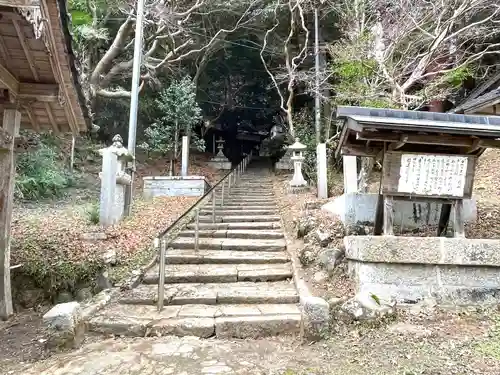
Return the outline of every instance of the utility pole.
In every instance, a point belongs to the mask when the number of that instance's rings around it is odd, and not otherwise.
[[[315,21],[315,122],[316,138],[316,142],[318,145],[321,141],[321,121],[320,88],[320,67],[319,44],[319,26],[318,7],[316,7],[314,11]]]
[[[320,66],[319,43],[319,24],[318,7],[316,6],[314,11],[315,19],[315,118],[316,140],[317,148],[316,146],[317,174],[317,196],[321,199],[325,199],[328,197],[327,176],[327,157],[326,144],[321,142],[321,114],[320,91]]]
[[[136,139],[137,119],[139,96],[139,87],[142,59],[143,26],[144,10],[144,0],[137,0],[137,6],[135,28],[134,53],[133,60],[133,69],[131,87],[130,115],[129,120],[128,149],[129,153],[134,156],[131,167],[131,183],[126,190],[125,199],[125,214],[130,216],[133,197],[133,187],[135,171],[135,155]]]

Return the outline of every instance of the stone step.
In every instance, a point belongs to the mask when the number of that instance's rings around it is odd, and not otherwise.
[[[220,222],[212,223],[210,219],[209,222],[199,222],[199,230],[212,230],[216,229],[221,230],[248,230],[246,229],[258,230],[281,229],[281,225],[280,221],[260,222],[226,222],[224,223]],[[186,226],[187,229],[194,230],[195,228],[195,223],[191,223]]]
[[[239,222],[237,223],[244,222],[275,222],[280,220],[280,216],[274,215],[258,215],[254,216],[230,216],[216,217],[216,223],[231,223]],[[199,222],[206,223],[212,223],[212,216],[203,216],[199,218]]]
[[[198,251],[186,249],[170,249],[166,251],[166,257],[165,262],[168,264],[268,264],[285,263],[289,261],[289,255],[285,252],[248,251],[209,250],[198,250]]]
[[[198,245],[200,250],[215,250],[252,251],[282,251],[286,250],[286,241],[283,239],[267,239],[262,240],[252,239],[224,238],[221,239],[217,238],[200,238]],[[172,241],[169,246],[175,249],[194,249],[194,238],[179,237]]]
[[[284,238],[284,233],[280,230],[199,230],[198,234],[200,238],[235,238],[258,239],[277,239]],[[185,230],[179,233],[179,237],[195,237],[195,230]]]
[[[174,283],[232,283],[240,281],[250,281],[257,282],[286,280],[292,278],[291,263],[283,264],[198,264],[200,265],[187,264],[173,265],[169,264],[165,265],[165,283],[169,284]],[[144,276],[143,283],[148,284],[158,284],[159,280],[159,267],[156,265],[148,270]]]
[[[239,194],[244,195],[242,194],[247,194],[250,196],[261,196],[259,195],[268,196],[274,196],[274,192],[267,190],[269,189],[258,189],[250,187],[238,188],[239,187],[233,187],[226,193],[238,195]]]
[[[164,284],[164,291],[165,305],[206,304],[210,305],[223,304],[291,304],[299,302],[299,296],[292,281],[273,281],[271,282],[255,282],[217,283],[190,283]],[[118,302],[124,304],[131,304],[152,305],[157,303],[158,295],[158,285],[153,285],[141,284],[133,289],[124,291],[118,298]]]
[[[276,199],[271,199],[267,200],[261,199],[254,200],[241,198],[237,199],[230,197],[232,198],[227,198],[222,201],[220,199],[216,199],[216,206],[221,206],[221,202],[223,205],[223,207],[236,205],[237,206],[249,206],[249,207],[257,205],[262,206],[271,206],[276,207]],[[212,205],[212,201],[210,200],[205,207],[209,207]]]
[[[238,199],[245,199],[251,201],[249,200],[255,199],[259,200],[266,199],[275,199],[275,195],[273,194],[257,193],[253,193],[249,191],[247,192],[235,192],[231,191],[231,192],[224,195],[225,199],[229,197],[231,198]],[[218,199],[222,196],[216,194],[216,199]]]
[[[216,207],[216,216],[241,216],[243,213],[249,216],[266,215],[271,215],[276,214],[277,208],[269,209],[233,209]],[[212,215],[212,209],[200,209],[200,215],[205,216]]]
[[[301,312],[296,304],[216,305],[198,305],[166,306],[161,312],[157,311],[156,306],[112,304],[107,306],[95,316],[91,318],[88,325],[90,331],[108,335],[140,337],[172,335],[183,336],[193,336],[205,338],[215,336],[219,338],[255,338],[287,334],[296,334],[300,332],[301,318]]]
[[[248,209],[251,210],[257,209],[274,210],[278,209],[276,203],[259,204],[261,203],[256,204],[251,202],[250,203],[246,203],[242,201],[224,201],[222,208],[226,209],[237,210],[235,209],[242,210]],[[211,212],[212,206],[211,202],[203,207]],[[216,210],[220,210],[221,206],[219,201],[216,205]]]

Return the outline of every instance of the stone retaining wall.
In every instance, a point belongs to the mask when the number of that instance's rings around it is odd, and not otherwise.
[[[204,176],[188,176],[184,177],[180,176],[154,176],[152,177],[144,177],[143,195],[147,198],[162,196],[203,196],[208,189],[208,184]]]
[[[359,291],[373,293],[382,298],[394,298],[399,302],[414,302],[427,298],[433,298],[442,303],[470,304],[479,303],[497,303],[500,299],[500,240],[447,238],[439,237],[356,236],[347,236],[344,240],[350,273],[357,285]]]

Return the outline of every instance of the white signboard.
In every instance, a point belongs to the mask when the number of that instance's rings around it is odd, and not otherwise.
[[[449,196],[462,197],[464,193],[468,158],[461,156],[403,154],[401,158],[400,176],[398,186],[398,192],[432,196]]]

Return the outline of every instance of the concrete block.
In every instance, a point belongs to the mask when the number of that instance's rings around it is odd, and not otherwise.
[[[151,198],[161,196],[203,196],[208,185],[204,176],[154,176],[152,177],[144,177],[143,195],[147,198]]]
[[[378,194],[373,194],[347,193],[338,197],[321,207],[324,211],[340,218],[345,225],[352,225],[360,223],[366,223],[373,224],[375,216]],[[441,204],[431,203],[409,202],[397,201],[394,204],[394,223],[401,224],[406,229],[414,229],[426,225],[438,225],[441,207]],[[475,198],[468,200],[464,200],[464,219],[466,223],[471,223],[476,221],[477,215],[477,208]],[[452,209],[452,221],[454,214]]]

